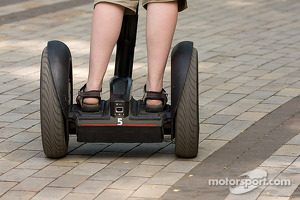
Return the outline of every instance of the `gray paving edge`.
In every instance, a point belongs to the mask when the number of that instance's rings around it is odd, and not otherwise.
[[[27,9],[23,11],[13,13],[5,15],[0,15],[0,19],[1,18],[6,20],[0,20],[0,25],[16,22],[22,20],[31,18],[36,17],[40,15],[56,12],[70,8],[80,6],[86,4],[91,4],[92,7],[92,0],[79,0],[73,1],[75,0],[71,0],[69,1],[61,2],[48,5],[35,8]],[[10,2],[13,3],[15,2]]]
[[[299,95],[267,115],[263,118],[251,126],[246,130],[204,160],[176,183],[167,191],[161,199],[215,199],[213,200],[224,199],[229,194],[229,190],[228,186],[208,186],[208,180],[212,179],[237,178],[240,175],[257,167],[283,145],[293,137],[299,133],[300,115],[300,98]]]

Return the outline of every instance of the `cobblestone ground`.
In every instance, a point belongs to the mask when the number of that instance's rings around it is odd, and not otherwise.
[[[39,81],[41,52],[49,40],[62,40],[71,48],[73,63],[74,95],[86,81],[88,69],[90,30],[93,7],[92,1],[76,0],[55,0],[51,1],[39,0],[1,0],[0,5],[0,192],[1,199],[128,199],[132,200],[143,199],[273,199],[300,199],[300,165],[300,116],[300,101],[297,97],[300,93],[300,1],[294,0],[189,0],[189,9],[179,14],[178,25],[172,46],[183,40],[192,40],[199,53],[200,144],[198,157],[186,160],[175,157],[173,143],[145,144],[89,144],[77,142],[74,136],[70,136],[69,151],[67,156],[61,159],[47,159],[43,153],[40,134]],[[290,186],[272,186],[262,185],[258,188],[241,196],[229,192],[229,187],[208,186],[207,179],[220,177],[237,178],[242,174],[256,168],[267,170],[269,179],[279,179],[288,178],[292,182]],[[133,77],[134,81],[133,94],[136,98],[141,98],[143,94],[142,88],[146,78],[145,10],[141,8],[140,13]],[[108,99],[108,81],[114,71],[114,53],[104,80],[103,98]],[[170,62],[168,62],[164,82],[165,89],[170,93]]]

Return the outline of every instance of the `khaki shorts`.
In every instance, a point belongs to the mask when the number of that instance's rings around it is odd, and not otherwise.
[[[138,3],[139,0],[94,0],[94,5],[101,2],[107,2],[117,4],[122,6],[126,8],[125,10],[125,14],[135,14]],[[153,2],[168,2],[177,1],[178,3],[178,10],[179,12],[187,8],[187,0],[142,0],[142,4],[145,9],[147,9],[147,4]]]

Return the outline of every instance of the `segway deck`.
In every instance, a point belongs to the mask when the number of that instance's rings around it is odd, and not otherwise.
[[[75,125],[76,129],[75,131],[77,135],[77,141],[82,142],[94,142],[117,143],[152,143],[164,141],[164,135],[170,134],[171,122],[170,109],[168,105],[164,112],[158,113],[149,113],[145,112],[144,106],[141,100],[137,101],[133,99],[130,101],[131,108],[127,117],[120,116],[112,117],[110,111],[109,104],[110,106],[110,100],[100,102],[102,106],[100,112],[88,113],[81,111],[79,106],[75,104],[71,106],[69,114],[69,119],[71,119],[71,124]]]

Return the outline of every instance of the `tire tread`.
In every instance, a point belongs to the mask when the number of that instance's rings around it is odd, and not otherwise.
[[[63,115],[59,101],[56,93],[49,66],[50,64],[48,56],[47,46],[42,53],[41,74],[40,100],[41,108],[41,127],[43,150],[47,157],[52,158],[59,158],[65,156],[67,152],[68,144],[68,139],[65,134],[64,120]]]
[[[189,68],[186,79],[178,106],[176,117],[175,128],[175,147],[176,155],[180,157],[189,158],[195,157],[198,153],[199,133],[199,112],[198,107],[199,109],[198,102],[198,57],[197,59],[198,53],[194,47],[193,50]]]

